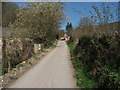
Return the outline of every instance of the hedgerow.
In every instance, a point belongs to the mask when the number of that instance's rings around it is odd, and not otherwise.
[[[93,35],[83,35],[83,36],[79,38],[79,41],[75,48],[74,53],[75,58],[79,60],[82,68],[85,74],[92,79],[96,80],[99,84],[99,87],[104,88],[120,88],[120,73],[119,75],[120,70],[119,68],[120,64],[119,59],[120,61],[120,36],[117,34],[111,35],[105,34],[99,35],[95,34]]]

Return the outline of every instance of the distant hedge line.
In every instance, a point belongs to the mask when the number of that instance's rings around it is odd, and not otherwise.
[[[120,36],[116,34],[112,35],[103,34],[101,35],[93,34],[95,35],[84,35],[79,38],[79,41],[75,48],[74,52],[74,56],[79,60],[82,68],[85,74],[89,76],[91,78],[95,80],[99,83],[99,87],[104,88],[120,88],[120,56]]]

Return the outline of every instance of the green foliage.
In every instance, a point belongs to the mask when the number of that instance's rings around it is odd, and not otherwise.
[[[56,31],[59,27],[59,25],[63,19],[64,18],[64,14],[62,10],[63,6],[62,3],[48,3],[50,2],[39,3],[35,2],[37,3],[27,3],[27,7],[23,8],[24,7],[20,7],[17,12],[18,12],[17,14],[17,18],[18,18],[14,23],[9,25],[10,27],[15,29],[13,33],[14,37],[26,37],[34,39],[35,41],[39,39],[39,42],[45,43],[49,43],[50,40],[55,40],[56,36]]]
[[[52,44],[53,46],[56,40],[51,40],[53,41],[50,41],[44,44],[44,48],[48,48],[52,46]]]
[[[59,39],[64,36],[65,32],[64,30],[58,30],[57,33],[57,39]]]
[[[83,70],[85,73],[85,74],[99,82],[99,87],[110,88],[118,88],[120,85],[120,78],[119,70],[120,62],[119,64],[120,56],[120,37],[117,35],[115,35],[111,36],[107,34],[102,34],[104,35],[85,35],[81,37],[80,38],[78,43],[75,49],[74,54],[77,59],[81,62],[81,66],[84,67]]]
[[[2,68],[0,68],[0,75],[2,75]]]
[[[73,65],[74,69],[75,67],[75,73],[76,71],[75,75],[77,80],[77,86],[81,87],[82,88],[96,88],[97,87],[97,83],[91,79],[87,76],[85,74],[82,68],[81,67],[81,62],[77,59],[74,57],[74,51],[75,47],[74,43],[68,43],[68,45],[70,49],[70,53],[72,58],[71,58]]]
[[[76,77],[78,80],[77,85],[83,88],[96,88],[97,86],[96,82],[90,79],[89,80],[89,76],[88,78],[81,69],[78,69],[76,72]]]
[[[10,35],[6,35],[8,39],[8,42],[5,36],[3,43],[3,74],[8,72],[8,68],[9,69],[16,67],[16,65],[29,58],[33,52],[33,44],[36,43],[41,43],[46,47],[50,47],[55,41],[57,33],[58,27],[59,29],[60,24],[63,20],[64,16],[63,9],[63,3],[53,3],[47,2],[41,3],[37,2],[27,3],[22,6],[17,7],[15,3],[6,3],[6,2],[2,4],[3,10],[3,26],[9,26],[9,29],[11,30],[5,30],[5,34],[9,34]],[[16,39],[21,39],[19,43],[19,40],[14,40]],[[28,41],[25,39],[29,39]],[[9,18],[8,16],[9,14]],[[12,42],[14,43],[11,43]]]
[[[20,39],[16,38],[18,39],[14,38],[15,39],[11,38],[13,39],[9,38],[11,39],[3,39],[3,44],[2,51],[3,49],[2,56],[3,54],[2,59],[3,59],[2,62],[3,60],[2,68],[3,66],[2,70],[2,74],[4,74],[8,72],[8,70],[9,70],[16,67],[16,65],[17,65],[22,62],[26,60],[31,57],[31,55],[33,52],[33,44],[31,40],[32,39]]]
[[[72,57],[74,54],[74,45],[75,47],[74,42],[73,44],[72,42],[68,44],[68,45],[70,49],[70,53]]]
[[[4,74],[8,72],[8,68],[2,68],[2,74]]]
[[[9,77],[11,80],[15,80],[19,78],[16,76],[11,76]]]
[[[25,64],[21,64],[23,63],[19,64],[18,63],[17,67],[21,67],[25,66]]]
[[[67,23],[66,27],[66,31],[68,31],[68,32],[73,29],[72,24],[73,23]]]
[[[92,7],[93,10],[89,11],[89,15],[91,16],[83,15],[87,17],[83,17],[78,24],[79,25],[76,29],[71,31],[70,34],[72,43],[73,42],[78,44],[75,47],[74,54],[72,50],[71,54],[73,61],[73,67],[74,65],[75,69],[78,69],[77,76],[78,80],[79,78],[79,74],[81,77],[85,77],[82,75],[80,75],[81,71],[85,73],[85,75],[94,80],[97,82],[98,82],[98,86],[104,88],[120,88],[120,73],[119,75],[120,70],[119,68],[120,64],[119,59],[120,61],[120,43],[119,28],[118,26],[120,22],[115,22],[116,20],[116,16],[118,16],[117,12],[118,8],[117,6],[107,3],[101,3],[99,7],[95,5],[93,6]],[[82,84],[80,83],[82,82],[78,82],[78,85]],[[111,9],[114,9],[112,12]],[[81,70],[79,68],[80,66]],[[114,14],[113,12],[114,10]],[[75,61],[74,59],[75,57]],[[113,23],[110,23],[111,22]]]
[[[2,73],[2,59],[0,59],[0,76]]]
[[[8,27],[8,25],[14,22],[17,18],[16,14],[17,12],[18,7],[15,3],[11,2],[2,2],[2,26],[4,27]]]

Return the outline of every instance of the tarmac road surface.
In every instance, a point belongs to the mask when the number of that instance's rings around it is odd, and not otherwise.
[[[76,86],[76,80],[74,76],[74,70],[71,63],[70,59],[70,55],[68,47],[65,41],[58,41],[58,44],[56,48],[54,49],[41,59],[39,63],[27,72],[24,74],[9,87],[10,88],[75,88]]]

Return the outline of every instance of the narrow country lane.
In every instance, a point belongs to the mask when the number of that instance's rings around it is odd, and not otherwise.
[[[16,81],[16,82],[12,84],[9,88],[75,88],[76,86],[76,81],[74,75],[74,71],[71,63],[70,58],[69,50],[65,41],[59,41],[57,47],[40,60],[40,62],[34,67],[23,75],[17,80]]]

